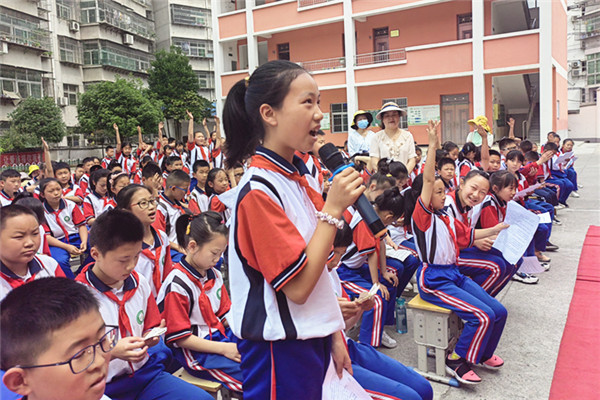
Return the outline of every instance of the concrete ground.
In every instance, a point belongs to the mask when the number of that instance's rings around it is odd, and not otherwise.
[[[536,285],[527,285],[511,281],[498,297],[508,310],[508,320],[496,353],[505,360],[505,366],[499,371],[476,370],[483,380],[478,386],[456,388],[433,382],[434,398],[447,400],[460,399],[483,399],[487,400],[502,399],[547,399],[549,394],[561,339],[573,291],[579,258],[583,241],[589,225],[600,225],[600,144],[576,142],[575,153],[579,158],[575,163],[579,178],[579,184],[584,186],[579,190],[580,198],[568,199],[569,208],[558,211],[557,217],[564,223],[560,226],[554,225],[550,241],[560,247],[559,251],[545,253],[552,258],[550,271],[539,274],[540,282]],[[416,345],[412,338],[412,316],[409,309],[408,314],[409,334],[399,334],[391,327],[386,327],[386,331],[398,341],[398,347],[384,352],[408,366],[417,366]],[[429,358],[430,367],[433,367],[433,359]]]

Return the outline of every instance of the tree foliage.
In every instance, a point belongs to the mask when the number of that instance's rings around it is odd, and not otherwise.
[[[114,136],[113,123],[117,123],[122,137],[136,135],[136,126],[141,126],[144,133],[156,133],[158,123],[163,119],[160,102],[147,96],[140,80],[128,80],[118,77],[115,82],[103,82],[90,86],[81,96],[78,105],[78,118],[81,128],[85,132],[94,132],[96,136]]]
[[[16,109],[8,115],[11,122],[10,131],[0,139],[1,145],[3,151],[15,150],[42,146],[40,138],[44,137],[47,142],[60,142],[66,133],[66,126],[64,122],[60,108],[56,105],[53,99],[48,97],[42,98],[37,98],[29,97],[20,103]]]
[[[198,78],[192,69],[187,56],[183,54],[179,47],[173,46],[169,52],[162,50],[155,54],[155,59],[151,64],[148,81],[150,94],[164,104],[163,113],[166,119],[182,120],[186,119],[186,109],[193,113],[196,119],[200,120],[204,117],[210,117],[211,102],[198,94],[200,88]]]

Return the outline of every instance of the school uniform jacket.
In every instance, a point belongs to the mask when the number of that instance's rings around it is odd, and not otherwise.
[[[8,195],[4,190],[1,190],[0,193],[0,206],[6,206],[12,204],[13,198]]]
[[[62,196],[65,197],[80,197],[83,201],[85,197],[84,193],[79,186],[80,185],[74,184],[70,184],[66,187],[62,188]]]
[[[209,198],[206,194],[204,190],[201,189],[197,186],[190,192],[189,199],[189,208],[191,212],[195,215],[209,210]]]
[[[215,143],[211,142],[209,146],[209,148],[210,156],[213,161],[213,167],[216,168],[223,168],[224,162],[224,156],[221,147],[217,148],[215,148]],[[191,164],[190,167],[193,167],[193,164]]]
[[[117,159],[120,164],[121,164],[123,171],[123,172],[127,173],[130,177],[134,175],[138,168],[138,163],[136,159],[130,154],[129,156],[125,156],[122,152],[117,154]]]
[[[460,249],[472,247],[474,239],[474,230],[468,226],[441,211],[434,211],[423,203],[423,200],[419,197],[412,216],[412,228],[419,257],[423,263],[442,265],[447,265],[456,264]]]
[[[46,232],[47,232],[57,239],[67,238],[67,242],[70,235],[79,234],[79,227],[85,224],[86,220],[80,208],[72,201],[65,199],[60,199],[58,210],[54,210],[46,201],[43,202],[47,225],[45,225]]]
[[[353,233],[353,241],[347,249],[345,254],[341,258],[341,262],[347,267],[353,269],[357,269],[362,267],[367,262],[368,256],[379,249],[379,243],[370,230],[360,214],[361,213],[355,212],[349,225]]]
[[[457,220],[468,226],[471,226],[471,222],[473,211],[472,207],[467,206],[462,204],[456,190],[448,193],[446,196],[444,207],[444,211],[447,215],[451,216]]]
[[[156,229],[166,233],[170,242],[177,243],[176,231],[175,228],[177,219],[187,211],[178,201],[172,201],[165,196],[164,192],[160,192],[158,198],[157,212],[155,221],[152,226]]]
[[[180,263],[176,264],[166,278],[157,298],[159,309],[167,323],[167,332],[165,338],[167,343],[178,347],[174,342],[192,335],[203,338],[216,332],[221,332],[225,336],[225,330],[222,320],[231,307],[231,303],[220,272],[214,268],[207,270],[204,277],[183,259]],[[195,360],[195,356],[190,358]]]
[[[222,216],[224,221],[228,221],[231,216],[231,210],[229,210],[225,204],[220,201],[217,194],[213,193],[208,199],[209,205],[209,210],[217,212]]]
[[[100,313],[107,327],[118,327],[118,339],[131,336],[143,337],[145,332],[160,324],[161,320],[157,305],[148,283],[145,278],[134,271],[125,280],[123,286],[119,289],[113,289],[100,280],[92,271],[94,263],[90,263],[78,276],[75,280],[91,287],[93,293],[100,305]],[[141,362],[133,363],[118,359],[110,360],[107,378],[107,382],[111,382],[116,377],[133,373],[142,367],[149,359],[147,354]]]
[[[77,183],[81,189],[85,196],[86,195],[89,193],[89,183],[90,175],[88,174],[83,174],[78,183]]]
[[[469,159],[465,158],[458,164],[459,176],[460,178],[464,177],[473,169],[480,169],[477,164],[470,161]]]
[[[101,162],[101,165],[103,169],[108,169],[108,167],[113,160],[113,158],[109,157],[104,157]]]
[[[258,147],[250,167],[240,182],[236,205],[231,218],[229,248],[229,264],[232,306],[228,319],[233,333],[240,338],[260,341],[293,340],[325,337],[344,328],[344,322],[324,264],[322,273],[306,302],[300,305],[287,298],[281,289],[306,266],[307,260],[305,249],[317,226],[316,210],[322,208],[323,200],[320,194],[310,186],[305,176],[308,172],[305,165],[299,157],[295,157],[291,163],[272,151]]]
[[[96,218],[103,213],[112,209],[116,208],[116,204],[113,198],[108,196],[101,196],[93,190],[91,193],[86,196],[83,202],[83,210],[86,222],[92,218]]]
[[[189,159],[189,163],[192,168],[195,162],[202,159],[206,161],[210,164],[211,160],[209,148],[205,146],[199,146],[194,143],[188,143],[188,149],[190,153]]]
[[[479,229],[493,227],[505,219],[507,203],[497,198],[495,194],[488,194],[482,203],[474,207],[471,226]]]
[[[164,279],[171,269],[172,265],[169,239],[165,232],[156,230],[151,226],[154,242],[153,246],[142,242],[142,251],[138,259],[135,269],[139,274],[144,276],[151,286],[153,296],[156,297]]]
[[[308,181],[314,189],[321,193],[323,192],[324,178],[322,172],[323,168],[321,166],[319,160],[315,156],[308,153],[304,153],[297,151],[294,153],[303,160],[309,172],[307,176]]]
[[[64,273],[57,262],[52,258],[48,256],[39,254],[34,256],[32,260],[28,264],[28,274],[24,277],[18,276],[3,263],[0,261],[0,300],[4,299],[10,291],[33,280],[48,277],[65,277]]]

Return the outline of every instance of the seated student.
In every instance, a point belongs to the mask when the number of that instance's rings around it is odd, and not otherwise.
[[[85,196],[84,193],[78,185],[71,182],[71,178],[70,167],[67,163],[63,162],[57,162],[53,168],[55,177],[58,181],[60,185],[62,190],[62,194],[63,198],[74,202],[79,205],[82,204]]]
[[[577,173],[574,168],[574,161],[569,161],[566,166],[564,170],[566,174],[566,178],[573,184],[574,189],[572,193],[570,197],[579,198],[578,190],[580,187],[577,180]],[[573,139],[565,139],[561,148],[561,152],[564,154],[573,151],[574,143]]]
[[[110,166],[111,162],[115,160],[115,149],[113,146],[109,145],[105,147],[105,155],[101,162],[101,165],[103,169],[109,169],[109,164]]]
[[[2,327],[2,339],[0,343],[0,365],[4,372],[3,383],[13,393],[2,392],[2,399],[19,398],[30,400],[111,400],[104,396],[110,353],[116,343],[115,329],[107,329],[98,310],[98,303],[88,289],[80,284],[64,278],[46,278],[33,281],[15,289],[2,301],[0,309],[0,323]]]
[[[544,151],[552,153],[552,159],[542,165],[544,177],[545,181],[556,185],[561,189],[558,192],[558,199],[561,206],[557,207],[560,209],[568,206],[566,202],[571,193],[575,188],[572,182],[563,175],[560,170],[560,166],[556,162],[558,147],[555,143],[549,143],[551,142],[545,144]]]
[[[219,117],[215,115],[213,117],[215,124],[215,130],[210,132],[209,137],[209,146],[210,156],[213,161],[212,166],[216,168],[224,168],[225,162],[223,151],[224,140],[222,137],[220,129],[220,121]],[[208,133],[208,129],[206,125],[206,118],[203,118],[203,124],[205,129]]]
[[[238,185],[242,178],[245,172],[244,167],[242,163],[236,163],[232,168],[227,171],[230,184],[231,188],[235,187]]]
[[[210,152],[207,143],[206,137],[204,133],[200,131],[194,132],[194,119],[193,114],[186,110],[189,119],[188,128],[188,141],[187,145],[189,153],[189,162],[192,166],[198,160],[202,159],[210,163],[211,161]]]
[[[184,249],[177,243],[175,225],[178,218],[183,214],[190,211],[180,203],[184,200],[190,180],[189,176],[184,172],[179,170],[175,170],[167,177],[164,191],[158,193],[158,204],[156,218],[153,227],[166,233],[169,239],[171,248],[171,257],[174,263],[179,261],[185,253]]]
[[[518,147],[518,148],[522,153],[524,155],[528,152],[533,150],[533,144],[531,141],[527,140],[522,140]]]
[[[165,232],[156,229],[151,225],[155,222],[156,216],[157,202],[156,198],[151,190],[144,186],[135,184],[132,184],[121,190],[117,198],[117,208],[132,212],[142,223],[144,227],[144,237],[142,245],[142,250],[137,263],[135,269],[139,274],[143,275],[150,284],[152,292],[155,299],[164,279],[172,267],[169,240]]]
[[[135,158],[132,154],[132,146],[130,142],[126,142],[122,143],[120,137],[118,125],[115,122],[113,125],[115,132],[117,144],[116,149],[116,157],[117,161],[121,164],[123,171],[127,173],[132,178],[136,172],[138,168],[137,162]]]
[[[218,195],[219,195],[229,190],[230,186],[229,180],[225,171],[225,170],[218,168],[214,168],[209,171],[206,182],[205,191],[209,199],[209,210],[219,212],[226,222],[229,218],[232,212],[226,206],[226,205],[219,200]]]
[[[183,163],[180,157],[178,156],[173,155],[165,158],[162,165],[163,177],[163,179],[166,179],[170,173],[174,170],[183,170]]]
[[[51,257],[51,254],[47,237],[49,234],[46,230],[47,222],[45,216],[45,211],[43,203],[37,198],[28,193],[20,193],[15,199],[12,205],[20,205],[29,209],[35,213],[39,223],[40,239],[40,244],[37,250],[36,254],[43,254]]]
[[[502,359],[494,354],[504,328],[507,312],[500,302],[493,298],[474,282],[460,273],[456,265],[458,249],[470,246],[474,240],[496,235],[508,226],[501,224],[489,229],[475,230],[443,213],[445,197],[443,182],[435,177],[433,160],[428,159],[425,166],[422,189],[414,206],[414,211],[406,214],[411,221],[419,255],[424,264],[416,271],[420,295],[424,300],[439,306],[453,310],[466,324],[454,350],[446,360],[446,370],[464,384],[478,384],[482,379],[471,369],[471,365],[479,365],[496,370],[504,365]],[[436,131],[439,123],[430,121],[428,131],[430,151],[437,147],[438,136]]]
[[[142,339],[153,327],[165,327],[165,322],[161,318],[148,281],[134,270],[142,245],[144,233],[143,225],[136,216],[125,210],[111,210],[98,217],[90,232],[90,254],[95,261],[87,265],[77,277],[77,281],[89,286],[100,305],[100,312],[107,326],[113,328],[117,328],[117,342],[112,352],[107,377],[106,393],[112,400],[127,399],[211,399],[209,394],[164,371],[161,352],[155,352],[150,356],[147,349],[158,344],[161,337]]]
[[[36,214],[30,209],[18,203],[0,208],[0,240],[2,244],[2,250],[0,254],[1,267],[0,272],[0,301],[4,298],[11,290],[35,279],[57,276],[64,277],[65,275],[55,260],[47,255],[37,254],[42,238],[39,228],[40,224]]]
[[[391,175],[396,181],[396,185],[401,191],[407,185],[409,177],[408,171],[405,165],[398,161],[393,161],[387,158],[383,158],[378,161],[377,167],[377,171],[382,174],[387,175]]]
[[[111,174],[108,181],[110,189],[110,196],[114,203],[116,198],[116,197],[121,190],[126,187],[130,184],[130,179],[128,175],[124,172],[120,172],[115,174],[116,173]]]
[[[344,334],[352,364],[353,376],[366,391],[375,398],[391,398],[407,400],[429,400],[433,398],[433,391],[428,381],[412,369],[381,353],[368,344],[357,342],[349,338]],[[352,232],[348,224],[344,224],[344,227],[336,232],[333,245],[333,257],[328,261],[327,266],[332,286],[337,298],[348,330],[358,322],[363,312],[372,309],[375,304],[373,300],[361,300],[365,297],[366,291],[355,301],[351,301],[344,289],[335,268],[338,266],[340,259],[352,242]]]
[[[90,193],[85,198],[83,204],[83,210],[86,222],[88,226],[92,226],[96,218],[105,212],[115,207],[114,200],[111,193],[111,189],[109,179],[110,175],[110,171],[103,169],[99,169],[92,172],[90,179]]]
[[[408,184],[410,185],[417,175],[421,173],[422,163],[422,149],[417,145],[415,145],[415,149],[416,157],[415,168],[414,166],[413,171],[410,171]]]
[[[149,162],[142,170],[141,184],[151,190],[156,197],[159,192],[163,190],[164,180],[163,180],[160,167],[154,162]]]
[[[142,174],[143,168],[151,162],[153,161],[151,157],[149,156],[144,156],[140,161],[140,167],[136,172],[134,176],[132,182],[138,184],[142,184]]]
[[[459,173],[459,177],[464,177],[467,173],[473,169],[479,169],[476,162],[479,152],[478,148],[471,142],[466,142],[459,154],[459,162],[458,167]]]
[[[502,138],[498,143],[503,163],[505,160],[505,158],[509,151],[515,150],[518,149],[518,146],[514,139],[510,138]]]
[[[114,160],[110,162],[107,169],[113,173],[118,173],[123,172],[123,170],[121,164],[116,160]]]
[[[220,272],[215,267],[227,246],[228,240],[228,229],[225,225],[221,216],[215,212],[209,211],[196,216],[184,215],[177,220],[177,234],[180,245],[186,249],[186,257],[176,264],[166,278],[157,298],[159,309],[167,323],[166,341],[172,348],[175,356],[189,373],[201,378],[219,382],[231,390],[241,392],[243,379],[240,365],[241,357],[236,345],[237,339],[226,325],[225,315],[232,306]]]
[[[447,153],[447,157],[452,159],[452,160],[456,162],[456,166],[458,166],[458,160],[460,151],[459,146],[455,143],[451,141],[446,141],[442,146],[442,150],[443,150]]]
[[[88,194],[89,180],[91,171],[90,170],[94,164],[93,157],[87,157],[83,159],[82,164],[83,173],[75,183],[78,184],[85,196]],[[76,175],[78,174],[78,170],[76,168]]]
[[[498,171],[502,169],[506,169],[505,162],[505,156],[503,157],[500,152],[493,149],[489,149],[489,155],[488,166],[486,172],[491,173]]]
[[[196,183],[189,194],[189,210],[195,215],[208,211],[209,207],[209,200],[205,190],[206,183],[210,167],[209,163],[204,160],[197,160],[193,166],[193,177]]]
[[[40,182],[40,198],[43,202],[45,211],[45,216],[47,224],[45,228],[49,234],[47,238],[52,256],[60,265],[66,277],[73,278],[74,276],[71,270],[70,261],[71,256],[79,256],[85,253],[87,246],[88,231],[85,225],[85,219],[83,214],[79,207],[73,202],[62,198],[62,190],[58,181],[54,178],[46,178]]]
[[[364,290],[368,292],[374,284],[380,284],[380,289],[375,300],[376,304],[374,309],[364,314],[360,332],[360,342],[369,343],[374,347],[381,345],[390,348],[396,347],[396,341],[384,332],[383,327],[394,323],[393,313],[394,303],[398,293],[402,292],[419,265],[418,260],[413,257],[402,262],[397,258],[386,257],[386,247],[381,245],[382,240],[375,237],[358,212],[354,214],[349,224],[353,232],[353,242],[342,257],[338,273],[343,281],[344,287],[352,297],[358,297]],[[384,224],[388,225],[395,221],[402,216],[404,210],[403,199],[398,188],[395,187],[387,190],[376,198],[374,206],[377,213]]]
[[[442,157],[437,163],[437,172],[440,177],[444,183],[445,189],[446,194],[451,191],[455,190],[458,185],[458,179],[455,172],[456,168],[455,163],[451,158],[447,157]]]
[[[13,169],[5,169],[0,175],[0,183],[2,184],[2,188],[0,191],[0,206],[6,206],[11,204],[17,192],[21,186],[21,176],[19,172]]]

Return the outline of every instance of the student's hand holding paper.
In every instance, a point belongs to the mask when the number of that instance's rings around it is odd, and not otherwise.
[[[496,235],[494,235],[494,236],[481,239],[478,239],[474,241],[474,246],[480,250],[484,251],[488,251],[492,248]]]
[[[364,292],[359,295],[359,298],[354,302],[358,304],[360,310],[365,311],[367,311],[371,309],[375,306],[375,302],[372,295],[371,296],[369,292]]]
[[[493,235],[497,235],[503,230],[508,228],[509,226],[509,225],[504,223],[500,223],[498,224],[492,228],[491,228],[494,233],[493,234]]]
[[[166,322],[163,318],[160,325],[150,330],[144,335],[144,339],[145,343],[148,347],[152,347],[159,343],[161,335],[166,332]]]
[[[360,311],[360,307],[358,302],[353,302],[346,299],[347,298],[338,297],[337,300],[343,316],[344,320],[347,320],[352,318]]]
[[[142,361],[146,355],[148,347],[145,343],[144,339],[139,337],[133,336],[120,339],[114,348],[111,352],[111,359],[118,358],[129,362],[136,363]]]

